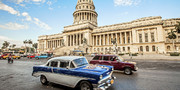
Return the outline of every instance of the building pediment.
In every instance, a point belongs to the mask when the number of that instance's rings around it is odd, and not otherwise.
[[[86,23],[77,24],[66,26],[65,25],[64,29],[63,33],[67,32],[76,31],[84,29],[88,29],[93,30],[96,26],[97,28],[97,26],[88,22]]]

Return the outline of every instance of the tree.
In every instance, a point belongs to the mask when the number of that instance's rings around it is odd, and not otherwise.
[[[33,46],[35,48],[35,52],[37,52],[38,43],[34,43]]]
[[[16,46],[16,44],[14,44],[13,43],[12,48],[15,48]]]
[[[10,43],[6,41],[4,41],[2,48],[3,49],[7,49],[8,46],[9,48]]]
[[[173,42],[173,52],[174,50],[174,41],[176,38],[177,37],[175,33],[177,31],[170,30],[172,31],[168,33],[168,38],[172,40]]]

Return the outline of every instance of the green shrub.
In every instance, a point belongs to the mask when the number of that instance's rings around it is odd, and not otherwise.
[[[169,56],[179,56],[180,54],[180,53],[174,52],[169,54],[171,55]]]
[[[138,56],[138,53],[133,53],[132,56]],[[128,55],[131,56],[131,54]]]
[[[117,55],[123,56],[124,54],[125,53],[121,53]]]

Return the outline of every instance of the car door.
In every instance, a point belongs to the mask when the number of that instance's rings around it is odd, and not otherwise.
[[[68,80],[72,80],[70,78],[71,74],[71,70],[68,68],[67,68],[69,65],[69,61],[59,61],[59,63],[58,67],[53,68],[54,78],[55,82],[59,84],[66,85],[66,86],[70,84],[67,82],[71,82]]]
[[[109,61],[109,56],[102,56],[102,58],[100,59],[102,59],[100,63],[100,64],[105,65],[110,65],[111,67],[111,61]]]
[[[117,57],[118,56],[114,57],[113,58],[111,62],[112,66],[114,66],[114,70],[121,70],[122,66],[122,63],[120,61]]]

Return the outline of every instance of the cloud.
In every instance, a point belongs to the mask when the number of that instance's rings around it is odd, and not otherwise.
[[[23,41],[18,41],[5,36],[0,36],[0,48],[1,48],[3,43],[5,42],[3,41],[7,41],[10,42],[10,45],[15,44],[16,44],[16,47],[20,47],[23,46]]]
[[[20,13],[19,12],[15,10],[11,7],[2,3],[1,1],[0,4],[0,10],[3,10],[9,12],[11,14],[15,15],[20,16]]]
[[[34,18],[32,21],[32,17],[27,13],[29,12],[23,12],[21,15],[20,12],[15,10],[11,7],[8,7],[10,6],[3,4],[1,1],[0,3],[0,10],[4,10],[9,12],[10,13],[14,15],[19,15],[17,16],[23,15],[21,16],[25,17],[25,20],[28,21],[32,22],[37,25],[41,28],[43,28],[47,30],[50,30],[52,28],[50,27],[45,23],[41,21],[37,18]],[[14,30],[27,29],[28,28],[27,25],[22,25],[17,23],[13,23],[11,22],[9,23],[4,25],[0,25],[0,28],[12,30]],[[44,0],[32,0],[38,2],[42,1],[46,1]],[[23,1],[19,1],[19,3],[21,2]],[[51,10],[54,8],[50,8]]]
[[[50,27],[46,24],[38,19],[39,18],[34,18],[34,21],[33,22],[40,27],[47,30],[51,30],[51,27]]]
[[[130,6],[135,5],[135,6],[139,4],[141,1],[142,0],[114,0],[115,7],[116,6]]]
[[[30,15],[26,12],[24,12],[23,11],[22,16],[26,17],[27,22],[28,21],[32,21],[31,16],[28,16]]]
[[[16,23],[8,22],[10,23],[8,23],[4,25],[0,25],[0,28],[11,30],[15,30],[28,29],[28,26],[27,25],[23,25]]]

